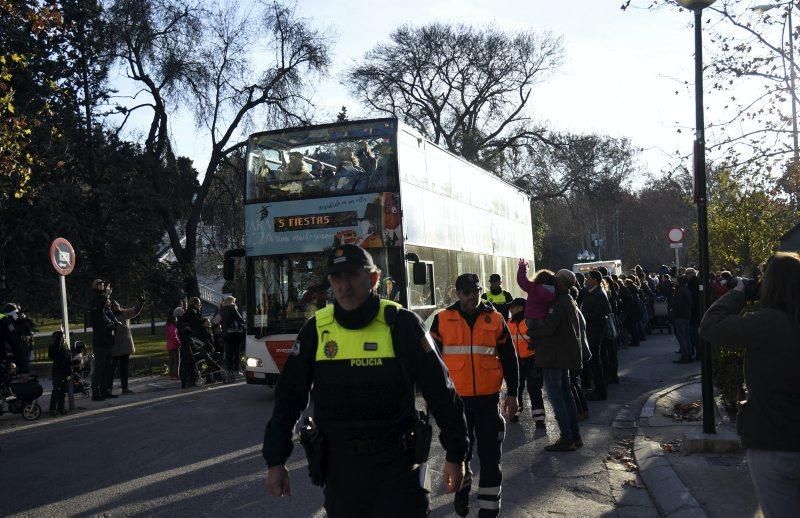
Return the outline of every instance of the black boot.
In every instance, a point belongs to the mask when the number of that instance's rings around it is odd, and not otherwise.
[[[471,489],[471,480],[472,474],[467,471],[462,486],[455,494],[454,501],[454,509],[457,515],[463,517],[469,515],[469,496]]]

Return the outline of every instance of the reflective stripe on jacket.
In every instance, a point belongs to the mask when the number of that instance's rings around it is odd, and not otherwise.
[[[518,322],[512,320],[508,320],[507,324],[519,358],[522,359],[533,356],[535,355],[535,351],[529,349],[530,338],[527,336],[528,328],[524,319]]]
[[[503,319],[497,311],[483,312],[478,316],[472,330],[457,309],[446,309],[438,314],[438,332],[442,346],[442,358],[449,371],[457,392],[461,396],[474,396],[495,394],[499,392],[503,381],[503,369],[497,354],[497,343],[503,333]]]

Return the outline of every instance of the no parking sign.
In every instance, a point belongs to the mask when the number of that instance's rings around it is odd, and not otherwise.
[[[59,275],[65,276],[71,273],[74,269],[76,256],[72,246],[66,239],[58,237],[54,240],[50,247],[50,260],[53,267]]]

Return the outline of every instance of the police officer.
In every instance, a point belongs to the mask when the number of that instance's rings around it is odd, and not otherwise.
[[[464,273],[456,279],[455,285],[458,301],[435,316],[429,332],[436,341],[457,391],[463,400],[470,440],[467,465],[471,459],[473,447],[477,445],[481,469],[478,496],[479,517],[497,516],[500,508],[502,475],[500,468],[501,448],[505,433],[505,422],[498,409],[500,388],[505,378],[507,394],[502,403],[503,414],[513,416],[517,411],[518,365],[516,352],[505,319],[490,305],[479,301],[480,286],[478,276],[472,273]],[[469,495],[471,488],[471,470],[467,468],[464,484],[455,496],[454,507],[457,515],[466,516],[469,511]]]
[[[530,347],[531,343],[528,334],[528,327],[524,315],[524,310],[526,303],[525,298],[514,298],[509,306],[510,317],[507,323],[511,337],[516,349],[519,360],[519,386],[517,396],[519,407],[518,413],[510,418],[511,422],[518,422],[524,407],[524,392],[526,385],[530,399],[532,416],[537,428],[546,428],[543,397],[542,393],[543,381],[541,370],[535,367],[535,351]]]
[[[490,289],[481,295],[481,299],[491,303],[495,308],[504,318],[508,318],[508,314],[509,306],[513,299],[513,296],[507,291],[502,288],[502,279],[500,275],[496,273],[494,273],[489,276]]]
[[[291,453],[293,427],[308,404],[310,390],[318,432],[324,437],[324,505],[329,517],[397,516],[404,517],[427,516],[429,509],[428,492],[420,486],[419,467],[412,462],[412,453],[400,443],[416,418],[414,384],[421,391],[441,431],[440,440],[446,452],[444,475],[446,491],[451,494],[461,486],[468,443],[462,403],[449,380],[444,366],[419,316],[377,295],[380,272],[369,253],[355,245],[345,244],[336,248],[328,261],[328,276],[335,302],[319,310],[301,329],[277,384],[274,410],[265,432],[263,451],[268,467],[267,489],[274,496],[290,495],[289,475],[285,464]]]

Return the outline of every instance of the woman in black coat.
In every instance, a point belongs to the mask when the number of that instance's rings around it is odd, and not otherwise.
[[[712,343],[745,350],[745,379],[747,387],[747,399],[741,407],[737,420],[737,428],[747,453],[748,466],[759,502],[766,517],[796,516],[800,507],[800,431],[800,376],[797,369],[800,364],[800,254],[779,252],[768,262],[760,290],[760,307],[757,311],[740,314],[748,300],[757,294],[747,292],[743,279],[737,279],[733,289],[721,296],[707,311],[700,324],[700,336]]]
[[[582,303],[580,309],[586,321],[587,336],[592,358],[589,362],[589,368],[594,388],[593,392],[587,396],[587,400],[605,400],[607,396],[606,392],[607,380],[604,367],[608,364],[607,352],[604,348],[604,343],[608,316],[611,312],[611,308],[603,286],[602,274],[598,271],[594,270],[589,272],[585,280],[585,289]]]
[[[226,296],[222,303],[220,312],[221,316],[220,322],[224,344],[225,357],[225,361],[227,369],[234,373],[238,371],[245,328],[245,322],[236,305],[236,299],[232,296]]]

